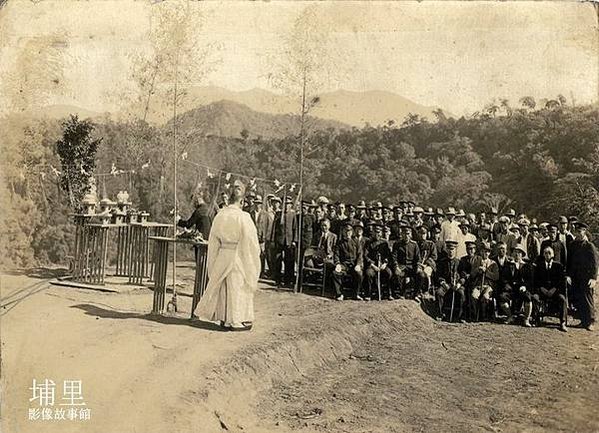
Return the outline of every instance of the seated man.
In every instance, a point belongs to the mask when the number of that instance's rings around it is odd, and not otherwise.
[[[382,226],[377,223],[371,224],[373,236],[366,245],[364,253],[365,273],[365,299],[370,300],[372,296],[383,297],[382,290],[383,286],[389,287],[392,276],[392,269],[395,269],[395,262],[387,241],[383,239]],[[392,295],[388,290],[388,296]]]
[[[465,287],[465,292],[467,295],[467,300],[471,299],[472,287],[471,274],[474,263],[477,259],[476,250],[477,252],[476,242],[472,241],[465,242],[466,246],[466,255],[461,258],[459,263],[458,270],[460,280],[460,284]],[[469,317],[469,320],[472,320],[472,317]]]
[[[495,258],[498,268],[498,278],[496,286],[495,294],[500,312],[506,316],[506,320],[509,321],[511,316],[510,307],[510,303],[513,297],[513,288],[512,284],[514,279],[515,269],[514,263],[510,259],[507,254],[507,245],[503,242],[499,242],[497,245],[497,257]]]
[[[395,289],[395,295],[399,297],[408,296],[407,287],[410,283],[414,281],[418,270],[418,265],[420,261],[420,250],[417,243],[411,239],[412,235],[412,228],[408,225],[401,225],[400,238],[393,246],[393,258],[397,265],[394,270],[394,280],[392,285]],[[389,299],[394,299],[392,291],[390,291]]]
[[[319,240],[317,242],[317,246],[313,251],[311,257],[307,251],[306,254],[306,265],[309,267],[324,267],[325,271],[326,279],[324,283],[326,288],[330,287],[330,280],[334,265],[333,267],[334,254],[337,242],[337,236],[330,231],[330,220],[324,218],[321,223],[321,232]]]
[[[514,247],[513,253],[514,257],[514,271],[511,282],[511,287],[513,288],[511,297],[512,305],[511,311],[507,307],[508,317],[508,324],[513,321],[511,314],[519,311],[523,309],[524,315],[524,320],[523,324],[526,328],[531,326],[530,320],[532,312],[532,276],[533,268],[531,264],[524,261],[527,246],[519,244]],[[505,309],[507,305],[499,306]]]
[[[465,296],[464,286],[460,282],[458,269],[460,260],[456,257],[458,242],[454,240],[446,240],[445,243],[446,254],[440,259],[437,265],[436,280],[436,284],[437,288],[436,293],[439,309],[439,314],[436,319],[440,321],[443,317],[445,302],[450,302],[451,308],[449,318],[450,322],[454,317],[462,322],[463,307]],[[457,312],[454,313],[457,308]]]
[[[342,237],[335,247],[334,260],[333,282],[337,300],[343,300],[343,295],[342,291],[343,285],[343,278],[347,275],[351,276],[355,299],[362,300],[359,292],[362,284],[362,270],[363,254],[359,241],[353,238],[353,230],[351,222],[348,220],[343,224],[342,233]]]
[[[420,260],[418,264],[417,279],[416,283],[418,288],[418,295],[421,295],[430,289],[432,276],[436,269],[436,264],[438,256],[436,245],[433,241],[428,239],[428,229],[425,225],[421,225],[417,228],[418,236],[419,234],[418,244],[420,251]]]
[[[567,321],[567,304],[565,295],[566,287],[566,278],[564,268],[562,264],[554,260],[554,249],[550,246],[546,246],[543,251],[543,256],[544,260],[538,264],[534,274],[534,281],[535,293],[532,298],[534,307],[538,311],[541,302],[546,302],[550,308],[554,307],[558,309],[560,316],[560,330],[567,333],[566,319]]]
[[[479,256],[474,260],[470,277],[472,284],[472,290],[470,296],[471,318],[486,320],[488,307],[491,303],[493,291],[498,278],[498,267],[496,262],[490,259],[491,249],[491,245],[487,242],[483,242],[480,246]]]

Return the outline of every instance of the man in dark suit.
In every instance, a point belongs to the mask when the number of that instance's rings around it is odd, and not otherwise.
[[[301,233],[295,233],[295,240],[299,248],[299,255],[298,272],[299,276],[298,280],[300,285],[303,280],[304,257],[307,249],[311,247],[313,238],[314,220],[314,215],[309,212],[309,208],[310,202],[306,201],[303,201],[301,214],[297,215],[296,227],[301,227]],[[300,223],[300,218],[301,220],[301,226]]]
[[[178,219],[177,226],[189,229],[194,228],[201,234],[204,240],[208,241],[212,221],[209,215],[209,208],[205,201],[210,199],[206,197],[207,192],[196,192],[193,198],[195,209],[188,220]]]
[[[513,291],[512,282],[514,278],[515,270],[514,264],[508,256],[507,253],[507,245],[503,242],[498,242],[497,247],[497,257],[495,258],[498,268],[498,278],[494,292],[500,312],[506,316],[508,320],[511,316],[510,311],[510,302],[513,297]]]
[[[373,236],[367,244],[364,253],[364,261],[366,286],[365,290],[366,294],[366,300],[370,300],[376,293],[378,299],[378,279],[380,274],[380,284],[389,287],[393,273],[392,272],[396,265],[392,253],[386,240],[383,239],[381,224],[374,223],[370,226],[372,227]]]
[[[417,228],[418,237],[416,241],[420,250],[420,261],[418,264],[417,279],[416,283],[418,288],[419,295],[421,295],[428,290],[431,283],[431,279],[436,269],[436,264],[438,255],[435,243],[429,239],[429,231],[426,225],[423,224]]]
[[[548,239],[542,241],[540,248],[541,253],[538,257],[537,264],[541,264],[544,259],[542,252],[544,251],[546,247],[550,246],[554,252],[553,260],[560,263],[565,266],[567,262],[566,261],[566,247],[564,243],[558,238],[558,229],[557,225],[553,224],[547,224],[548,235]]]
[[[279,211],[275,216],[273,234],[276,247],[275,260],[275,281],[278,286],[285,286],[290,287],[294,284],[295,260],[295,254],[296,242],[295,238],[296,228],[296,214],[293,208],[293,201],[290,197],[286,197],[284,211]],[[284,276],[282,275],[281,269],[284,262]]]
[[[445,243],[446,254],[440,259],[437,265],[436,280],[436,294],[439,310],[439,315],[436,320],[440,320],[443,318],[445,302],[449,302],[452,307],[449,318],[454,318],[461,321],[462,319],[463,307],[465,299],[465,293],[464,288],[460,281],[458,269],[460,261],[457,257],[457,249],[458,241],[449,238]]]
[[[570,244],[568,251],[568,265],[567,269],[568,277],[571,283],[573,296],[581,321],[580,326],[585,328],[590,331],[594,328],[595,317],[594,298],[594,290],[596,286],[599,272],[599,255],[595,246],[588,240],[587,233],[587,225],[582,222],[578,222],[575,226],[575,230],[576,238]]]
[[[362,300],[359,292],[362,284],[363,252],[358,240],[353,238],[353,228],[348,220],[343,225],[341,238],[337,243],[334,252],[334,261],[333,282],[337,300],[343,300],[343,295],[342,291],[343,285],[343,280],[346,275],[350,275],[355,299]]]
[[[394,295],[404,297],[408,296],[407,287],[411,282],[414,282],[418,271],[418,265],[420,261],[420,250],[418,244],[411,239],[412,235],[412,228],[407,224],[401,225],[401,232],[400,239],[394,243],[392,251],[394,260],[396,264],[394,271],[394,279],[392,286],[394,290],[390,290],[389,297],[390,300],[394,299]]]
[[[567,333],[566,319],[567,321],[567,304],[565,295],[566,291],[566,278],[563,265],[554,260],[554,252],[552,246],[546,246],[543,251],[543,261],[537,265],[534,275],[534,285],[536,293],[533,296],[533,302],[538,309],[540,302],[546,302],[558,308],[560,313],[560,330]]]

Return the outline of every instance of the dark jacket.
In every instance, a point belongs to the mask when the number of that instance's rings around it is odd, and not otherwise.
[[[543,253],[544,249],[548,246],[552,247],[554,251],[554,261],[558,262],[565,266],[566,262],[566,248],[563,242],[558,239],[552,241],[549,239],[545,239],[541,244],[540,250],[540,254],[537,259],[537,264],[541,264],[544,260]]]
[[[449,285],[453,285],[460,282],[459,270],[460,259],[456,258],[458,257],[451,258],[447,255],[440,259],[437,265],[437,270],[435,276],[436,284],[438,285],[444,282]]]
[[[515,271],[514,263],[506,256],[504,259],[503,266],[499,261],[499,257],[494,258],[498,268],[498,278],[496,286],[496,290],[500,293],[506,291],[512,291],[512,281],[514,277]]]
[[[207,204],[203,203],[196,207],[189,219],[185,220],[179,220],[177,224],[180,227],[189,228],[187,229],[194,228],[200,232],[205,240],[208,240],[209,235],[211,227],[212,221],[209,215],[209,209]]]
[[[564,266],[560,263],[554,260],[553,259],[550,269],[548,269],[545,261],[538,264],[534,273],[534,287],[537,291],[540,288],[550,289],[557,288],[557,292],[564,294],[566,289],[566,282],[564,270]]]
[[[370,239],[366,245],[364,253],[364,261],[365,267],[372,265],[376,266],[379,262],[378,261],[380,254],[380,264],[386,263],[392,269],[394,269],[396,265],[391,250],[387,241],[383,239],[378,240],[374,239]]]
[[[437,249],[435,243],[430,240],[421,240],[418,244],[420,251],[420,261],[423,265],[430,266],[434,271],[436,268],[436,264],[438,257]]]
[[[418,245],[415,241],[411,240],[407,242],[403,240],[397,240],[393,246],[393,257],[398,267],[411,271],[415,273],[417,271],[420,260],[420,250]]]
[[[599,255],[596,247],[589,240],[573,240],[568,247],[568,261],[567,272],[570,277],[574,280],[580,281],[586,284],[589,279],[593,279],[597,277],[599,265]]]
[[[363,253],[359,241],[353,238],[349,239],[343,238],[337,242],[334,254],[334,265],[341,264],[349,268],[353,268],[357,265],[363,266]]]

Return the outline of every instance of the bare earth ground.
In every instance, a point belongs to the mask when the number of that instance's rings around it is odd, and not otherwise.
[[[599,334],[575,328],[565,335],[552,328],[526,329],[507,325],[437,323],[423,313],[416,303],[409,301],[359,303],[355,301],[339,302],[312,296],[278,292],[265,285],[256,294],[256,325],[250,333],[221,332],[209,324],[187,321],[191,298],[181,297],[178,317],[149,317],[153,293],[148,289],[133,289],[125,293],[106,293],[48,285],[41,276],[4,275],[1,281],[2,302],[19,290],[33,295],[0,310],[2,361],[2,432],[7,433],[50,432],[290,432],[599,432]],[[64,379],[82,379],[84,399],[91,410],[90,421],[28,421],[32,379],[53,379],[60,388]],[[187,291],[190,285],[192,269],[186,266],[179,271]]]

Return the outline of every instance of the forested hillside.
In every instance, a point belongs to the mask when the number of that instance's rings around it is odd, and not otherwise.
[[[377,199],[392,203],[402,199],[411,199],[423,205],[438,207],[454,206],[472,210],[486,209],[490,206],[511,207],[543,220],[549,220],[561,214],[577,214],[590,223],[593,232],[599,231],[599,112],[597,106],[572,106],[561,97],[538,104],[531,98],[523,98],[516,107],[504,101],[499,105],[490,105],[474,115],[457,119],[436,110],[434,120],[409,115],[401,124],[390,122],[384,125],[349,129],[323,128],[323,123],[313,123],[306,150],[305,193],[309,198],[323,194],[332,198],[352,202]],[[61,122],[13,116],[0,120],[4,132],[1,193],[3,206],[0,233],[3,247],[11,249],[12,255],[2,255],[3,266],[29,266],[41,263],[62,263],[69,251],[73,230],[69,220],[69,199],[58,183],[61,164],[56,152],[56,142],[63,136]],[[221,137],[198,112],[184,114],[178,120],[179,195],[183,212],[188,211],[188,198],[198,181],[208,181],[216,187],[219,178],[207,179],[208,172],[194,163],[252,176],[297,183],[299,176],[299,147],[297,138],[287,129],[268,138],[252,132],[265,129],[263,114],[244,110],[229,122],[243,128],[239,131],[223,130]],[[104,121],[94,124],[93,136],[100,139],[94,174],[110,172],[112,168],[136,172],[104,177],[98,183],[98,194],[105,190],[113,200],[118,190],[127,189],[139,207],[150,211],[155,220],[168,220],[173,205],[172,194],[173,155],[172,122],[161,128],[139,121],[125,122]],[[274,184],[259,184],[258,192],[273,192]],[[233,117],[238,111],[228,110]]]

